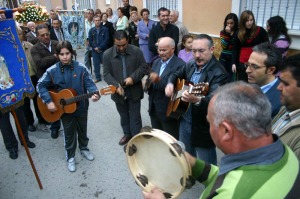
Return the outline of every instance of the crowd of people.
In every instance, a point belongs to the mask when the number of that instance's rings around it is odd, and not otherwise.
[[[39,95],[50,111],[55,112],[57,108],[48,92],[50,88],[59,91],[72,87],[79,95],[97,91],[96,83],[103,80],[108,84],[117,87],[116,92],[111,97],[119,114],[123,135],[119,142],[122,146],[128,143],[142,129],[141,104],[145,91],[149,96],[149,115],[152,127],[165,131],[185,145],[185,155],[192,168],[192,176],[207,186],[200,198],[251,198],[297,198],[300,194],[300,166],[300,54],[288,56],[288,50],[291,42],[284,18],[275,15],[266,21],[267,29],[256,25],[254,14],[249,10],[243,11],[239,17],[231,12],[225,17],[220,36],[222,50],[219,60],[214,55],[215,46],[212,37],[207,34],[191,35],[183,23],[178,20],[179,12],[162,7],[157,10],[158,23],[149,18],[149,9],[143,8],[139,13],[137,7],[129,5],[128,0],[123,0],[124,6],[117,9],[118,16],[113,15],[113,10],[109,8],[103,13],[99,10],[87,9],[85,13],[85,50],[84,65],[72,59],[76,54],[69,42],[64,40],[61,22],[53,9],[48,23],[35,26],[34,22],[28,22],[28,31],[21,41],[30,46],[23,45],[30,52],[27,58],[29,63],[31,80]],[[81,101],[77,110],[73,113],[65,113],[57,122],[49,123],[43,119],[36,104],[36,95],[33,102],[38,124],[37,128],[47,130],[49,124],[53,140],[58,137],[61,121],[63,125],[68,170],[73,173],[76,169],[75,156],[78,135],[79,150],[85,158],[91,161],[95,158],[88,148],[87,124],[88,100]],[[209,84],[208,93],[198,96],[187,90],[182,90],[181,100],[190,104],[185,112],[179,117],[166,116],[168,104],[175,92],[178,79],[184,79],[189,85],[204,82]],[[28,138],[28,131],[36,131],[29,97],[19,111],[27,144],[31,148],[36,147]],[[10,126],[3,128],[9,115],[4,113],[0,118],[1,130],[6,147],[12,159],[17,158],[17,142],[15,137],[8,138],[13,133]],[[148,199],[166,198],[158,187],[149,192],[144,192],[144,197]],[[217,146],[224,154],[218,168],[216,148]],[[92,101],[98,101],[101,95],[93,94]],[[147,75],[147,87],[141,81]],[[91,74],[92,63],[94,68],[94,81]]]

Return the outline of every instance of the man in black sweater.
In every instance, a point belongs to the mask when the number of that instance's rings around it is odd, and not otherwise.
[[[178,27],[170,23],[169,20],[170,10],[164,7],[161,7],[158,11],[158,17],[160,21],[160,22],[151,29],[149,36],[149,42],[148,40],[149,50],[152,52],[156,55],[158,54],[157,51],[157,43],[159,38],[164,37],[171,37],[175,42],[175,54],[177,54],[177,45],[179,41],[179,31]]]

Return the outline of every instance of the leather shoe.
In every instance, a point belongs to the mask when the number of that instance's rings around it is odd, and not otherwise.
[[[51,133],[51,137],[54,139],[58,138],[59,131],[57,130],[53,130]]]
[[[31,125],[28,125],[28,131],[35,132],[36,130],[35,126]]]
[[[17,159],[18,157],[18,150],[16,149],[10,149],[9,152],[9,157],[12,159]]]
[[[123,136],[119,142],[119,146],[120,144],[121,146],[127,144],[130,140],[132,137],[133,136],[125,136],[127,135]]]
[[[35,148],[36,146],[33,142],[29,141],[26,141],[26,143],[29,149],[30,148]],[[24,146],[22,142],[21,141],[21,145]]]

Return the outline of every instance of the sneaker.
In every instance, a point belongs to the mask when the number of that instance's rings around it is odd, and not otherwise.
[[[87,160],[92,161],[94,160],[94,155],[88,150],[81,150],[81,155],[83,155]]]
[[[75,172],[76,168],[75,159],[74,156],[72,159],[71,157],[68,161],[68,170],[71,172]]]
[[[37,129],[41,131],[45,131],[48,132],[49,130],[49,129],[46,124],[39,124],[41,123],[37,124]]]

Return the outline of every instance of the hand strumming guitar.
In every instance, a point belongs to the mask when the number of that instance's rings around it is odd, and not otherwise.
[[[165,89],[165,95],[169,97],[171,97],[174,91],[174,85],[172,83],[168,83]]]
[[[53,103],[55,102],[51,102],[47,104],[47,107],[49,111],[54,112],[58,109],[57,108],[55,104]]]

